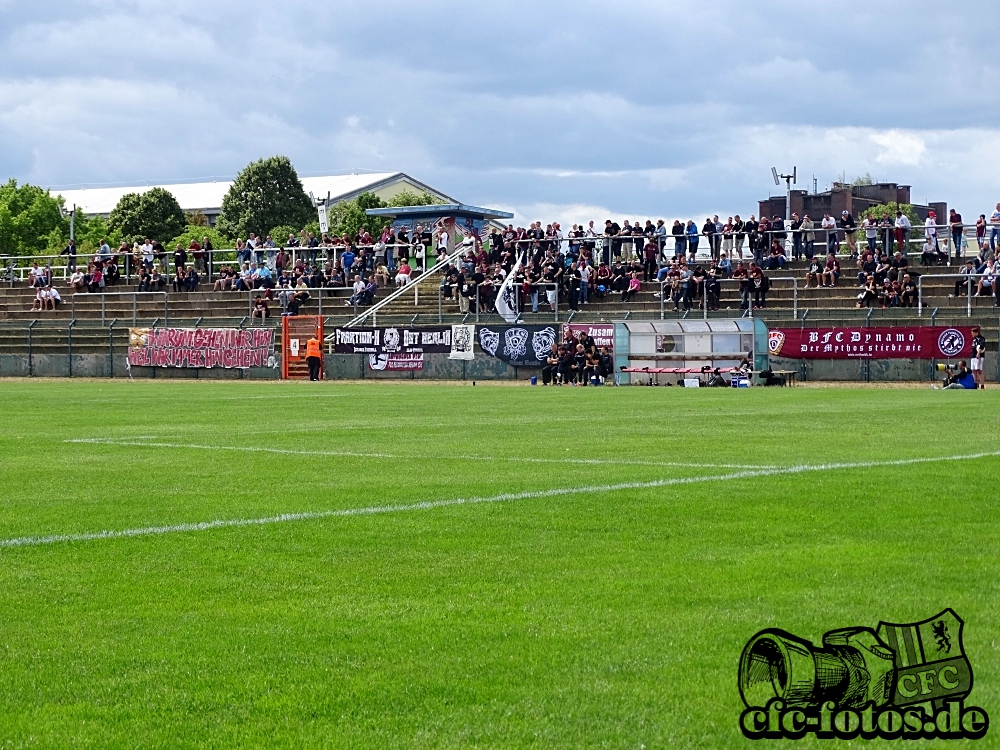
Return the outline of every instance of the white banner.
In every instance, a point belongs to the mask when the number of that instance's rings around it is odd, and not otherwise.
[[[521,266],[521,258],[519,258],[511,270],[500,287],[495,304],[496,311],[503,319],[509,323],[515,323],[518,316],[516,300],[518,291],[514,285],[514,279]]]
[[[474,325],[457,324],[452,326],[452,341],[449,359],[458,360],[474,360],[474,341],[475,329]]]

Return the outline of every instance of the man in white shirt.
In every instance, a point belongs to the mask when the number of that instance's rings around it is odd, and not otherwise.
[[[150,238],[145,238],[144,244],[140,248],[143,264],[147,270],[152,270],[154,255],[152,244]]]
[[[442,229],[439,233],[437,239],[437,246],[438,254],[447,254],[448,248],[448,242],[449,236],[446,230]]]
[[[581,279],[580,294],[579,300],[583,304],[588,304],[589,300],[589,282],[593,274],[593,269],[589,263],[583,262],[579,270]]]
[[[836,232],[837,226],[836,220],[831,217],[829,213],[825,213],[821,222],[821,228],[826,230],[827,250],[828,254],[832,254],[836,255],[839,245],[838,237]]]
[[[49,286],[46,291],[46,302],[48,309],[55,310],[57,306],[61,303],[61,297],[56,288]]]
[[[935,252],[939,252],[936,212],[930,211],[925,221],[925,238]]]

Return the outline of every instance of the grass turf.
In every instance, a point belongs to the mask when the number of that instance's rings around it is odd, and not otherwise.
[[[726,747],[749,744],[738,731],[737,660],[746,640],[762,627],[777,626],[817,642],[828,628],[921,620],[951,606],[966,620],[965,643],[976,677],[970,702],[1000,717],[1000,532],[997,495],[1000,456],[968,460],[758,476],[638,489],[595,491],[388,513],[0,549],[0,746],[577,747]],[[675,463],[778,465],[865,462],[994,451],[1000,393],[779,389],[699,391],[638,388],[566,389],[232,382],[8,381],[3,385],[10,407],[0,435],[0,540],[344,509],[741,472],[738,468],[665,465]],[[995,728],[977,747],[998,743]]]

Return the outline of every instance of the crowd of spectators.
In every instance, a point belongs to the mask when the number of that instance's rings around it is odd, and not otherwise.
[[[584,330],[576,334],[569,330],[563,343],[553,343],[541,371],[543,385],[603,385],[606,378],[612,376],[614,371],[614,361],[608,347],[598,347],[593,339]]]
[[[917,273],[910,269],[907,256],[912,234],[922,230],[921,265],[945,264],[964,254],[969,242],[961,215],[953,210],[943,225],[931,210],[922,227],[914,227],[905,213],[897,211],[894,218],[856,220],[851,214],[779,217],[708,217],[704,222],[652,220],[575,224],[565,233],[558,222],[492,229],[482,237],[468,232],[457,237],[428,225],[394,232],[388,225],[373,234],[363,227],[354,236],[302,233],[278,239],[251,234],[236,241],[235,262],[211,263],[212,245],[208,237],[176,247],[171,254],[153,237],[112,250],[104,240],[83,269],[77,267],[77,249],[72,240],[62,252],[67,258],[67,286],[74,292],[97,292],[121,282],[124,263],[138,291],[196,291],[207,282],[214,291],[260,291],[260,317],[267,317],[266,302],[279,297],[284,310],[292,289],[349,288],[348,307],[373,304],[382,288],[405,286],[435,263],[447,259],[440,286],[442,296],[457,303],[460,311],[493,311],[499,288],[513,272],[522,310],[557,309],[561,299],[571,310],[608,298],[625,303],[635,298],[645,283],[658,285],[654,295],[678,310],[720,308],[721,282],[733,278],[739,283],[740,309],[764,308],[770,284],[767,272],[783,270],[790,261],[806,260],[805,288],[836,286],[841,276],[841,257],[857,266],[858,306],[908,306],[914,304]],[[989,218],[982,213],[974,223],[979,253],[959,273],[973,275],[976,295],[997,295],[995,250],[1000,237],[1000,203]],[[33,265],[29,275],[32,287],[52,289],[52,268]],[[967,281],[956,282],[956,295]]]

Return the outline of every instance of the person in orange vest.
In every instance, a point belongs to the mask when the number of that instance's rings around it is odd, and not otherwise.
[[[320,342],[314,333],[312,337],[307,340],[306,349],[306,358],[309,370],[309,377],[310,381],[318,381],[322,360],[322,350]]]

